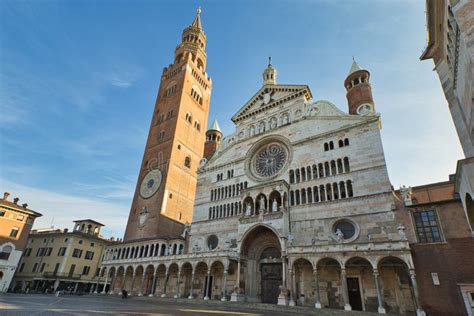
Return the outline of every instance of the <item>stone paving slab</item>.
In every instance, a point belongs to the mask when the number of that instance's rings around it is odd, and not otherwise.
[[[378,315],[377,313],[355,312],[349,312],[333,309],[324,309],[318,310],[314,308],[297,306],[293,307],[257,303],[237,302],[223,302],[215,300],[205,301],[201,299],[181,299],[146,297],[132,297],[124,299],[117,295],[86,295],[82,296],[70,295],[59,296],[39,294],[8,294],[0,296],[0,315],[29,316],[84,315],[117,316],[127,315],[140,316],[169,316],[173,315],[186,316],[234,316],[238,315],[245,316],[275,316],[298,315],[318,315],[322,316],[343,315]]]

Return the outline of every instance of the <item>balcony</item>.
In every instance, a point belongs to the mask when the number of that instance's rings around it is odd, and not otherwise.
[[[79,279],[81,278],[81,274],[67,273],[48,272],[44,272],[43,275],[44,278],[51,278],[58,279],[56,278],[67,279],[72,279],[74,280]]]

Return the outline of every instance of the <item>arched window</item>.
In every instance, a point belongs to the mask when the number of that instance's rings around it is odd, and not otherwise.
[[[311,188],[307,188],[307,200],[308,204],[314,203],[313,202],[312,190]]]
[[[345,185],[343,181],[340,181],[339,183],[339,187],[341,198],[346,198],[346,194]]]
[[[297,183],[301,182],[300,181],[300,171],[301,170],[297,169],[295,170],[296,182]]]
[[[326,194],[328,202],[330,200],[332,200],[332,193],[331,184],[326,184]]]
[[[306,172],[304,167],[302,167],[301,170],[301,177],[303,182],[306,181]]]
[[[329,150],[329,146],[328,143],[324,143],[324,151],[328,151]]]
[[[318,164],[319,174],[319,178],[320,178],[324,177],[324,173],[323,164],[321,163]]]
[[[208,218],[211,219],[212,217],[212,209],[210,206],[209,211],[209,213]]]
[[[336,167],[336,163],[333,159],[331,162],[331,175],[335,175],[337,174]]]
[[[344,139],[344,144],[345,146],[349,146],[349,139],[347,138]]]
[[[334,182],[333,185],[333,191],[334,199],[339,199],[338,186],[336,182]]]
[[[298,205],[300,204],[300,192],[301,191],[297,190],[295,192],[295,204]]]
[[[344,147],[344,143],[343,140],[339,140],[338,144],[339,146],[339,148]]]
[[[346,183],[347,189],[347,193],[348,197],[352,197],[353,195],[352,181],[351,180],[347,180]]]
[[[347,157],[345,157],[344,160],[344,171],[346,172],[350,172],[349,158]]]
[[[341,159],[337,159],[337,168],[338,174],[341,173],[345,172],[343,170],[343,166],[342,161]]]
[[[322,201],[322,202],[326,200],[325,189],[324,185],[320,185],[319,190],[320,188],[319,192],[320,190],[320,201]]]
[[[334,149],[334,145],[333,141],[330,141],[329,144],[329,149],[332,150]]]
[[[301,191],[301,204],[306,204],[307,200],[306,202],[306,190],[303,188]]]
[[[290,191],[290,205],[293,206],[295,205],[294,191]]]
[[[188,168],[191,168],[191,159],[188,155],[185,159],[184,166]]]
[[[319,191],[318,186],[314,186],[313,189],[313,201],[316,202],[314,203],[319,202]]]
[[[0,253],[0,259],[7,260],[8,260],[10,255],[13,250],[13,247],[8,245],[4,246]]]
[[[307,179],[308,181],[312,179],[311,170],[311,166],[307,166],[306,169]]]
[[[289,178],[290,184],[293,184],[295,179],[294,178],[294,172],[295,171],[291,170],[289,172]]]
[[[317,166],[318,165],[314,164],[312,166],[312,175],[313,179],[319,178],[318,177],[318,175]]]
[[[327,162],[324,163],[325,171],[325,175],[326,177],[330,176],[330,170],[329,163]]]

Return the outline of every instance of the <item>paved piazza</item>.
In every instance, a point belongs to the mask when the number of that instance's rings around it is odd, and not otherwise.
[[[117,296],[72,296],[68,295],[57,297],[52,295],[22,294],[9,294],[0,296],[0,315],[214,315],[244,315],[248,316],[257,315],[271,315],[275,316],[292,315],[378,315],[374,313],[352,312],[345,312],[341,310],[327,309],[317,310],[307,307],[285,307],[268,304],[257,304],[208,301],[189,301],[185,299],[175,300],[171,299],[143,298],[133,297],[125,300]]]

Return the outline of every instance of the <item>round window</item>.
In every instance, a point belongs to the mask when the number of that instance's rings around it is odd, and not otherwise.
[[[285,149],[278,143],[271,143],[266,145],[257,152],[254,157],[254,169],[256,174],[261,177],[271,177],[276,175],[283,168],[287,161],[287,153]]]
[[[217,247],[218,243],[218,237],[214,235],[210,235],[212,236],[209,236],[207,241],[208,247],[211,250],[215,249]]]
[[[350,239],[355,236],[356,230],[354,224],[348,221],[339,221],[334,227],[334,233],[339,236],[343,238],[345,240]]]

